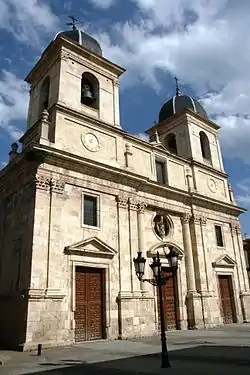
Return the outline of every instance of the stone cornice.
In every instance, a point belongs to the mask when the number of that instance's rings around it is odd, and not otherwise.
[[[214,175],[218,175],[224,178],[228,178],[228,174],[212,167],[204,163],[202,163],[196,160],[192,159],[190,164],[194,166],[202,168],[203,170],[207,170],[208,171]]]
[[[187,109],[183,109],[183,110],[179,112],[179,113],[172,116],[166,120],[156,124],[152,127],[147,130],[146,133],[151,135],[155,133],[156,128],[159,132],[159,134],[165,132],[163,131],[168,131],[179,121],[184,121],[188,122],[193,119],[198,120],[200,126],[200,123],[204,124],[204,127],[209,127],[211,131],[211,127],[214,131],[220,130],[220,126],[208,119],[204,118],[192,111]],[[163,130],[162,132],[160,131]]]
[[[176,188],[160,185],[156,182],[127,170],[125,171],[118,168],[109,166],[81,157],[65,152],[55,150],[45,146],[38,146],[33,148],[33,157],[34,159],[38,158],[41,162],[47,162],[47,163],[65,168],[69,170],[71,169],[77,172],[88,174],[103,179],[107,179],[116,183],[123,184],[132,187],[137,191],[140,190],[140,191],[178,201],[190,205],[194,205],[208,209],[225,213],[230,215],[237,216],[245,211],[244,209],[230,204],[215,200],[196,193],[189,193]]]
[[[192,204],[198,206],[206,208],[208,208],[214,211],[218,211],[229,214],[234,216],[238,216],[242,213],[246,212],[247,210],[241,207],[235,206],[231,204],[224,202],[219,201],[205,196],[201,194],[195,193],[190,193],[191,198],[192,200]]]

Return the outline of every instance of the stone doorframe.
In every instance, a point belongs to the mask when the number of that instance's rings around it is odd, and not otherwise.
[[[177,276],[177,287],[179,302],[179,313],[180,323],[181,329],[187,329],[187,314],[185,305],[186,291],[186,286],[185,267],[181,267],[183,264],[184,253],[180,246],[176,245],[173,241],[166,241],[159,243],[152,246],[146,253],[148,261],[154,256],[156,256],[158,250],[161,261],[163,267],[169,267],[169,263],[165,256],[168,252],[168,246],[173,246],[176,251],[177,251],[179,255]],[[158,316],[157,309],[157,294],[154,288],[155,305],[155,309],[156,317]]]
[[[109,339],[109,331],[111,323],[111,311],[110,307],[111,303],[111,296],[110,273],[110,265],[114,257],[117,253],[117,251],[96,237],[91,237],[91,238],[81,241],[65,248],[64,252],[69,255],[70,271],[70,278],[71,292],[69,306],[70,304],[71,318],[71,328],[74,332],[75,328],[75,323],[74,314],[76,306],[75,293],[75,278],[76,266],[95,268],[104,269],[105,289],[104,295],[105,301],[104,300],[105,306],[105,337]]]
[[[238,322],[241,321],[240,316],[240,308],[239,310],[240,302],[239,298],[237,295],[236,290],[235,276],[234,278],[235,272],[236,261],[226,254],[219,256],[216,261],[212,263],[212,266],[214,270],[216,277],[217,290],[217,294],[219,301],[220,305],[219,305],[221,309],[221,306],[219,280],[219,276],[222,275],[226,275],[231,276],[232,287],[233,295],[233,301],[235,310],[236,318]]]

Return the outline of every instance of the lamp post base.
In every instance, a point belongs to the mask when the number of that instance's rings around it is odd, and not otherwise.
[[[164,355],[166,356],[162,356],[162,361],[161,368],[167,368],[171,367],[171,365],[169,361],[168,355]]]

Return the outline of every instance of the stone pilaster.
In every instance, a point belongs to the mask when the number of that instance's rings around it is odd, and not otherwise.
[[[63,196],[65,184],[63,180],[51,178],[50,183],[50,195],[49,218],[49,228],[48,251],[47,276],[46,296],[53,298],[63,296],[63,293],[60,289],[60,278],[56,277],[58,266],[58,261],[63,247],[61,243],[61,233],[62,207],[64,196]],[[61,268],[65,265],[61,264]]]
[[[145,230],[144,217],[145,210],[147,205],[143,202],[139,202],[137,207],[138,211],[138,237],[138,251],[140,251],[141,252],[143,257],[147,258],[145,246],[145,242],[144,233]],[[141,291],[143,294],[148,292],[148,290],[147,286],[145,282],[142,282],[140,283]],[[148,265],[146,262],[145,269],[145,276],[147,279],[148,271]]]
[[[132,166],[132,158],[133,154],[131,150],[131,146],[127,143],[126,142],[125,149],[125,153],[124,151],[125,159],[125,164],[127,168],[131,168]]]
[[[193,329],[204,326],[202,314],[202,309],[200,293],[199,295],[196,291],[196,288],[194,270],[193,254],[192,247],[191,239],[190,228],[189,224],[191,216],[189,213],[184,213],[181,218],[183,235],[183,239],[185,258],[186,273],[187,285],[187,305],[188,327],[191,329]]]
[[[195,191],[194,183],[193,178],[192,172],[190,168],[186,168],[186,175],[188,187],[189,192],[191,192],[191,193]]]
[[[130,263],[131,265],[130,256],[130,240],[128,224],[129,221],[128,198],[127,196],[120,195],[116,197],[117,204],[118,218],[119,257],[119,287],[120,291],[119,293],[120,297],[131,296],[131,277],[128,277],[128,275],[131,275],[131,270]]]
[[[241,231],[239,222],[235,221],[231,223],[231,230],[234,248],[235,250],[235,258],[236,256],[238,274],[240,287],[240,293],[239,297],[241,302],[242,313],[242,317],[244,322],[250,322],[250,295],[249,284],[244,255],[243,242],[242,243]]]
[[[115,126],[120,128],[120,119],[119,102],[119,81],[117,80],[115,80],[113,84],[113,88],[114,94],[113,93],[114,101],[114,124]]]
[[[34,221],[34,231],[32,273],[31,290],[32,288],[44,290],[46,297],[61,298],[63,295],[59,285],[60,279],[55,277],[58,268],[58,252],[63,248],[60,244],[61,236],[60,228],[61,214],[61,209],[62,205],[61,198],[64,191],[64,182],[60,180],[54,179],[47,175],[39,174],[35,176],[36,196],[36,209]]]
[[[236,201],[235,200],[234,195],[231,184],[228,184],[228,188],[230,200],[232,204],[236,205]]]
[[[197,284],[197,288],[199,292],[205,292],[209,291],[209,283],[207,271],[207,264],[205,251],[204,244],[204,238],[203,233],[206,226],[206,218],[198,214],[194,213],[192,217],[191,224],[191,230],[193,250],[195,269]]]
[[[130,273],[131,287],[131,291],[136,294],[136,288],[137,290],[137,294],[140,294],[140,291],[138,291],[138,282],[134,267],[133,258],[137,256],[138,246],[138,231],[137,214],[137,210],[138,204],[136,200],[130,197],[128,202],[129,212],[129,233],[130,241],[129,239],[130,247]]]
[[[241,236],[240,226],[238,222],[237,221],[233,221],[230,226],[231,226],[231,230],[233,245],[235,257],[235,259],[237,263],[238,273],[240,288],[240,293],[245,292],[249,290],[248,280],[245,261],[244,255],[243,244]]]

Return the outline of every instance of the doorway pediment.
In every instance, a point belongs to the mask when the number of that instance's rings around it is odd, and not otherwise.
[[[235,260],[230,257],[229,255],[225,254],[221,256],[214,262],[212,264],[213,267],[220,267],[233,268],[236,264]]]
[[[102,258],[107,258],[112,259],[117,252],[118,251],[114,249],[107,244],[103,241],[96,237],[92,237],[78,242],[69,246],[65,247],[64,252],[69,255],[76,255],[93,257]]]

